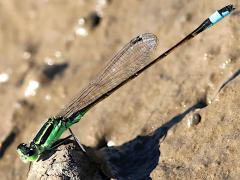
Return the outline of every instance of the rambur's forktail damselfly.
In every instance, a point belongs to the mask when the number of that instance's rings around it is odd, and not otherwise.
[[[157,62],[165,57],[176,48],[188,41],[206,29],[210,27],[231,13],[234,9],[233,5],[228,5],[214,13],[197,28],[183,39],[168,50],[155,59],[150,58],[152,53],[156,48],[158,39],[154,34],[148,33],[140,35],[133,39],[120,50],[109,62],[102,72],[63,109],[54,117],[49,118],[39,131],[35,137],[29,145],[25,144],[20,144],[17,149],[17,153],[24,162],[35,161],[39,158],[42,153],[48,150],[54,149],[58,143],[63,142],[59,138],[70,126],[78,122],[90,108],[108,96],[120,87],[132,79],[136,77],[145,70]]]

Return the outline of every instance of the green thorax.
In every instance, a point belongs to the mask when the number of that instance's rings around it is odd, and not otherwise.
[[[34,147],[37,148],[39,154],[46,150],[50,150],[52,146],[68,128],[72,125],[76,123],[82,118],[85,113],[81,113],[81,112],[76,115],[76,116],[66,119],[61,118],[63,117],[55,117],[49,118],[47,122],[44,124],[35,137],[31,143],[32,146],[36,146]]]

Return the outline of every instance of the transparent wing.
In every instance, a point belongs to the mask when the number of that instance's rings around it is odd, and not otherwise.
[[[76,96],[72,100],[69,104],[58,113],[58,116],[61,116],[65,118],[68,118],[79,112],[84,109],[89,107],[98,102],[106,97],[119,87],[125,83],[141,69],[151,62],[153,60],[149,57],[156,48],[158,42],[157,37],[153,34],[149,33],[145,33],[133,39],[127,44],[109,61],[107,65],[99,75],[84,89]]]

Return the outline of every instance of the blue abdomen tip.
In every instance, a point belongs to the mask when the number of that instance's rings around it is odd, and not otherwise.
[[[220,14],[217,10],[216,12],[212,14],[209,18],[209,19],[213,25],[214,24],[215,24],[226,16],[230,14],[230,12],[229,11],[225,11]]]

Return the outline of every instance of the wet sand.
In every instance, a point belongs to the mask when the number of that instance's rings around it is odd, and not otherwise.
[[[240,69],[240,25],[239,3],[235,0],[229,1],[205,0],[201,1],[175,0],[167,1],[159,0],[103,1],[68,0],[54,1],[43,0],[38,2],[26,1],[15,1],[3,0],[0,4],[0,96],[1,100],[0,107],[1,118],[0,123],[0,141],[1,145],[0,176],[4,179],[26,179],[28,169],[28,165],[21,162],[16,153],[16,148],[19,143],[31,141],[37,131],[48,117],[55,115],[77,92],[83,88],[94,78],[104,65],[117,51],[134,37],[145,32],[155,33],[159,40],[159,44],[155,54],[163,52],[194,29],[206,18],[216,10],[230,3],[237,5],[237,11],[232,15],[186,44],[139,76],[93,108],[73,129],[83,144],[89,147],[101,147],[107,143],[119,146],[134,139],[139,135],[144,136],[153,133],[164,124],[179,116],[196,104],[203,104],[201,107],[181,116],[181,120],[169,129],[165,140],[160,143],[160,150],[159,162],[150,174],[152,179],[237,179],[240,175],[240,164],[238,160],[240,155],[240,127],[239,122],[240,92],[240,82],[239,75],[229,82],[218,92],[221,85]],[[196,111],[202,117],[199,124],[189,127],[188,122]]]

